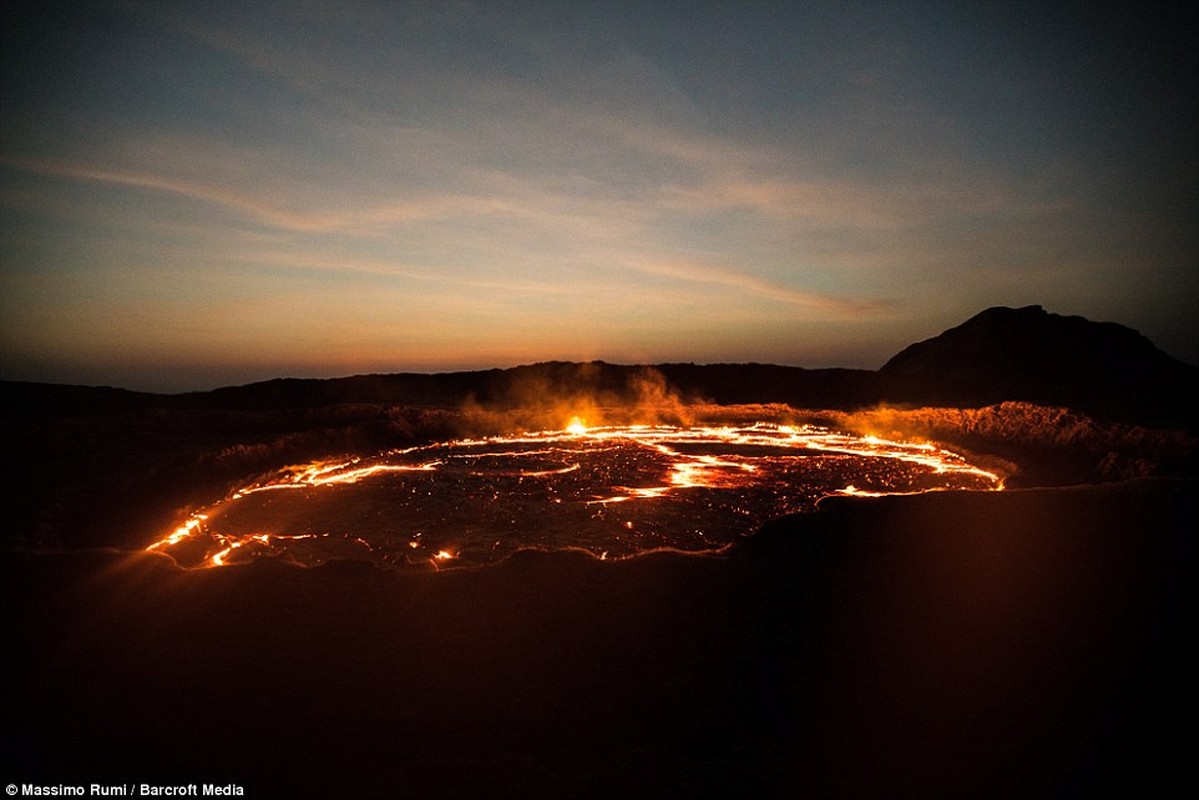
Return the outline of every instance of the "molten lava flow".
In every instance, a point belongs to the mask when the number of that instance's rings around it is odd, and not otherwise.
[[[621,558],[657,550],[717,553],[773,516],[811,509],[819,498],[830,494],[879,495],[950,489],[1002,489],[1002,478],[934,445],[854,436],[818,427],[758,424],[735,426],[587,426],[576,416],[563,430],[453,441],[360,457],[289,467],[265,480],[238,489],[222,501],[197,512],[147,549],[167,554],[186,567],[216,567],[270,556],[309,566],[334,558],[355,558],[391,566],[493,563],[520,549],[582,549],[600,558]]]

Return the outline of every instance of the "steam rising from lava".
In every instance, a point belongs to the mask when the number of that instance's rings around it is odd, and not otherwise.
[[[670,386],[662,373],[651,367],[640,367],[630,374],[612,375],[599,364],[554,364],[544,371],[524,373],[505,385],[499,396],[482,403],[471,399],[462,408],[464,433],[471,436],[516,431],[555,430],[577,417],[592,426],[615,425],[691,425],[697,418],[697,409],[704,406],[698,399],[685,400]]]

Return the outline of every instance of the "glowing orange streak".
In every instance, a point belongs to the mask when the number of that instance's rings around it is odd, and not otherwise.
[[[532,471],[522,471],[518,474],[523,477],[543,477],[553,475],[558,475],[565,474],[577,471],[581,468],[580,464],[576,463],[566,467],[554,470]]]
[[[146,549],[152,551],[176,545],[198,533],[212,512],[228,502],[261,492],[339,484],[352,484],[372,475],[389,472],[434,471],[442,462],[435,461],[417,465],[378,465],[356,469],[340,473],[336,471],[359,461],[355,459],[330,465],[327,461],[312,465],[292,474],[287,482],[264,484],[241,488],[231,494],[227,499],[191,516],[171,534],[147,546]],[[220,551],[209,559],[216,566],[221,566],[230,552],[242,544],[235,544]],[[309,538],[305,535],[279,538]],[[268,539],[261,539],[262,543],[267,544]]]
[[[422,471],[433,471],[441,462],[436,461],[417,465],[405,465],[379,464],[347,470],[347,466],[359,462],[355,460],[332,465],[324,464],[307,468],[293,474],[289,483],[279,484],[271,484],[261,487],[255,487],[254,491],[264,488],[288,488],[337,484],[351,484],[376,474],[391,472]]]
[[[216,537],[226,547],[208,557],[207,566],[216,567],[224,566],[230,553],[248,544],[255,542],[270,547],[272,539],[295,540],[321,537],[317,534],[279,535],[263,534],[252,534],[237,538],[220,535]]]
[[[952,473],[971,474],[987,478],[997,483],[998,488],[1002,488],[1003,480],[1000,475],[965,463],[960,456],[940,449],[930,444],[905,444],[869,437],[863,439],[869,446],[864,448],[854,446],[855,439],[838,435],[820,437],[824,442],[806,440],[803,446],[824,452],[891,458],[928,467],[938,474]]]
[[[873,491],[859,489],[855,486],[851,484],[836,492],[838,494],[859,497],[882,497],[893,493]]]
[[[264,491],[282,490],[341,484],[353,484],[377,474],[393,472],[434,471],[442,462],[435,461],[417,465],[396,465],[382,464],[341,472],[335,471],[351,462],[335,467],[325,467],[318,469],[308,469],[291,475],[287,482],[263,484],[242,488],[231,494],[231,500]]]
[[[191,536],[195,530],[209,517],[205,514],[201,513],[197,513],[190,518],[182,525],[166,537],[148,546],[146,550],[153,550],[174,545]]]
[[[317,476],[305,481],[307,485],[314,486],[336,484],[351,484],[374,475],[393,472],[434,471],[441,462],[430,462],[424,464],[412,466],[402,465],[390,465],[384,464],[356,469],[334,474]]]
[[[722,468],[737,468],[744,472],[756,472],[757,468],[749,464],[721,460],[713,456],[696,456],[693,460],[680,462],[673,465],[670,480],[672,485],[678,487],[698,487],[714,485],[719,482],[705,480],[703,476],[714,470]]]
[[[591,501],[592,504],[605,504],[619,502],[634,498],[656,498],[664,496],[675,489],[714,487],[720,486],[722,482],[718,480],[713,480],[706,477],[711,471],[723,468],[735,468],[745,472],[757,472],[757,467],[745,463],[722,460],[714,456],[703,455],[693,456],[685,461],[679,452],[661,443],[652,443],[651,446],[672,460],[669,478],[669,485],[653,487],[621,487],[627,494]]]
[[[533,443],[545,440],[543,438],[499,438],[485,442],[475,442],[459,441],[447,443],[452,446],[491,444]],[[556,450],[562,452],[588,452],[590,448],[578,448],[558,447],[552,448],[521,450],[518,455],[522,456],[545,455],[553,454]],[[450,454],[448,458],[466,459],[471,458],[501,458],[510,457],[514,454],[510,452],[472,452],[467,454]]]

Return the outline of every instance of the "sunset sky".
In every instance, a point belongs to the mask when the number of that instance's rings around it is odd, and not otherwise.
[[[465,369],[555,360],[749,362],[876,368],[904,345],[939,333],[988,306],[1042,304],[1047,310],[1130,324],[1177,358],[1199,364],[1199,72],[1189,31],[1195,13],[1096,3],[466,2],[418,3],[26,3],[4,12],[0,112],[0,377],[180,392],[277,377]]]

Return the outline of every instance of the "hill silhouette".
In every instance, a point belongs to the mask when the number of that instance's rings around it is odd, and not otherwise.
[[[1159,423],[1184,419],[1194,411],[1199,370],[1167,355],[1139,332],[1119,324],[1092,322],[1081,317],[1053,314],[1036,305],[1017,309],[1002,307],[989,308],[966,322],[931,339],[912,344],[888,361],[878,372],[891,392],[904,402],[966,406],[980,406],[1010,400],[1069,407],[1106,417]]]

